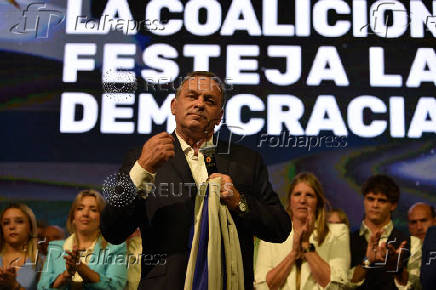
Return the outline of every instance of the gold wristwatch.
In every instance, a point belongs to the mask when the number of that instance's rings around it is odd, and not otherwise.
[[[246,200],[244,196],[244,195],[241,194],[240,196],[240,200],[237,206],[237,207],[239,211],[240,215],[243,215],[247,213],[248,211],[248,205]]]

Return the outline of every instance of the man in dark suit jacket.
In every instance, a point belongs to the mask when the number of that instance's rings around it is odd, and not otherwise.
[[[394,180],[389,176],[382,174],[378,174],[369,177],[362,186],[361,191],[364,198],[364,205],[365,215],[360,228],[352,233],[350,237],[351,262],[350,277],[350,287],[361,290],[419,289],[419,262],[421,258],[421,244],[419,239],[402,232],[393,224],[392,213],[397,207],[400,196],[400,189]]]
[[[177,90],[175,99],[172,100],[171,109],[176,121],[176,131],[171,135],[164,132],[150,138],[141,149],[133,150],[128,153],[120,172],[129,175],[138,189],[148,192],[147,198],[138,197],[128,206],[119,208],[107,204],[101,218],[101,229],[104,236],[109,242],[117,244],[123,242],[139,225],[141,232],[143,249],[141,281],[138,289],[183,289],[187,265],[189,257],[190,239],[194,217],[194,207],[198,181],[199,171],[204,173],[206,169],[196,169],[189,159],[199,155],[198,150],[204,143],[212,140],[214,127],[220,123],[223,112],[224,90],[222,83],[212,74],[207,72],[194,72],[189,75]],[[216,141],[216,166],[219,173],[214,176],[221,177],[222,185],[220,195],[222,202],[226,204],[237,227],[243,263],[245,289],[253,289],[253,235],[265,241],[276,242],[284,242],[291,231],[291,222],[277,195],[272,189],[268,176],[267,169],[259,154],[247,148],[232,143],[228,144],[220,141]],[[154,190],[150,190],[150,183],[154,184]]]
[[[428,228],[424,241],[422,252],[421,273],[420,277],[423,290],[434,289],[436,285],[436,226],[431,226],[433,227]]]

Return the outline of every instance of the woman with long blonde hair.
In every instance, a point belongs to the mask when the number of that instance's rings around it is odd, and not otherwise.
[[[327,225],[326,216],[328,203],[320,182],[313,173],[302,172],[292,180],[288,194],[287,210],[291,219],[293,228],[287,240],[282,243],[269,243],[261,241],[259,245],[255,269],[255,283],[256,289],[319,289],[344,286],[347,278],[347,271],[350,263],[349,240],[348,229],[343,225]]]
[[[35,216],[30,208],[24,204],[20,203],[9,204],[1,213],[0,218],[0,289],[36,289],[37,277],[37,231],[36,220]]]
[[[94,190],[84,190],[79,192],[72,204],[67,220],[67,229],[71,234],[66,240],[49,242],[48,255],[41,278],[38,284],[38,289],[46,289],[66,287],[85,289],[122,289],[126,283],[127,271],[125,259],[126,259],[126,248],[125,243],[118,245],[113,245],[106,242],[100,232],[100,215],[105,205],[104,200],[100,193]],[[66,255],[61,258],[64,252]]]

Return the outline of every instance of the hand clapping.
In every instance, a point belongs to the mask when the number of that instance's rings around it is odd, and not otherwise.
[[[366,254],[366,256],[371,264],[377,261],[383,261],[384,257],[383,254],[384,250],[382,246],[379,246],[379,242],[382,234],[383,232],[384,231],[380,230],[371,235],[368,244]]]
[[[405,246],[407,243],[407,241],[403,241],[399,246],[398,248],[395,248],[393,244],[391,243],[382,243],[382,248],[383,250],[382,255],[384,255],[384,260],[383,260],[386,264],[387,269],[390,271],[396,272],[401,269],[402,269],[407,259],[403,259],[406,255],[407,251]],[[403,251],[404,248],[406,251]]]
[[[308,213],[307,217],[303,225],[300,229],[294,229],[294,233],[293,246],[292,250],[294,251],[296,259],[302,258],[302,250],[303,246],[305,246],[309,243],[309,239],[315,227],[315,217],[313,212],[311,208],[307,208]]]
[[[309,207],[307,208],[308,214],[305,224],[303,225],[302,232],[302,243],[309,242],[309,239],[314,229],[315,225],[315,219],[314,214],[311,208]]]
[[[73,250],[71,251],[66,251],[67,256],[66,254],[64,257],[64,258],[66,262],[66,270],[72,277],[77,272],[79,264],[80,264],[80,256],[77,247],[73,247]]]
[[[4,266],[4,268],[0,267],[0,286],[1,288],[5,287],[7,289],[14,289],[19,287],[19,285],[17,281],[16,280],[16,269],[17,268],[13,267]]]
[[[380,239],[383,232],[380,230],[371,235],[366,252],[366,256],[371,264],[377,262],[382,265],[386,265],[390,269],[395,270],[401,269],[404,263],[404,259],[402,259],[402,250],[405,246],[407,242],[403,241],[396,249],[393,244],[384,242],[380,243]]]
[[[301,242],[302,236],[302,230],[298,231],[299,230],[295,230],[293,239],[293,243],[292,252],[294,253],[295,257],[295,259],[300,259],[302,256]]]

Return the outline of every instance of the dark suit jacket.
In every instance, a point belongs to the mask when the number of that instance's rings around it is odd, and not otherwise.
[[[424,241],[422,251],[421,273],[420,277],[422,286],[424,290],[431,289],[435,289],[436,285],[436,226],[428,228]]]
[[[373,268],[366,270],[366,274],[365,279],[362,285],[356,288],[358,290],[395,290],[399,288],[395,286],[394,277],[394,268],[381,267],[379,268]],[[359,230],[356,230],[351,234],[350,239],[351,261],[351,268],[361,264],[365,255],[368,244],[364,236],[359,236]],[[407,241],[403,254],[410,253],[410,236],[394,227],[390,235],[387,240],[389,244],[391,244],[397,249],[402,241]],[[403,256],[404,261],[404,265],[406,265],[410,255]]]
[[[123,208],[118,208],[107,205],[101,216],[101,230],[106,240],[114,244],[122,243],[139,225],[141,232],[143,249],[141,278],[139,289],[183,289],[187,264],[189,257],[189,236],[193,223],[194,206],[196,191],[196,186],[186,186],[186,183],[195,184],[188,164],[177,139],[174,134],[175,140],[175,157],[166,162],[157,172],[155,181],[156,191],[145,199],[138,197],[130,206]],[[250,211],[242,217],[232,211],[232,216],[237,226],[243,261],[244,269],[245,289],[252,289],[254,277],[253,270],[253,235],[270,242],[284,242],[291,231],[291,222],[277,195],[272,189],[268,176],[267,169],[258,153],[240,145],[231,143],[229,148],[227,143],[219,141],[217,145],[216,158],[217,172],[229,175],[238,191],[245,195]],[[127,175],[140,155],[141,147],[129,152],[120,171]]]

